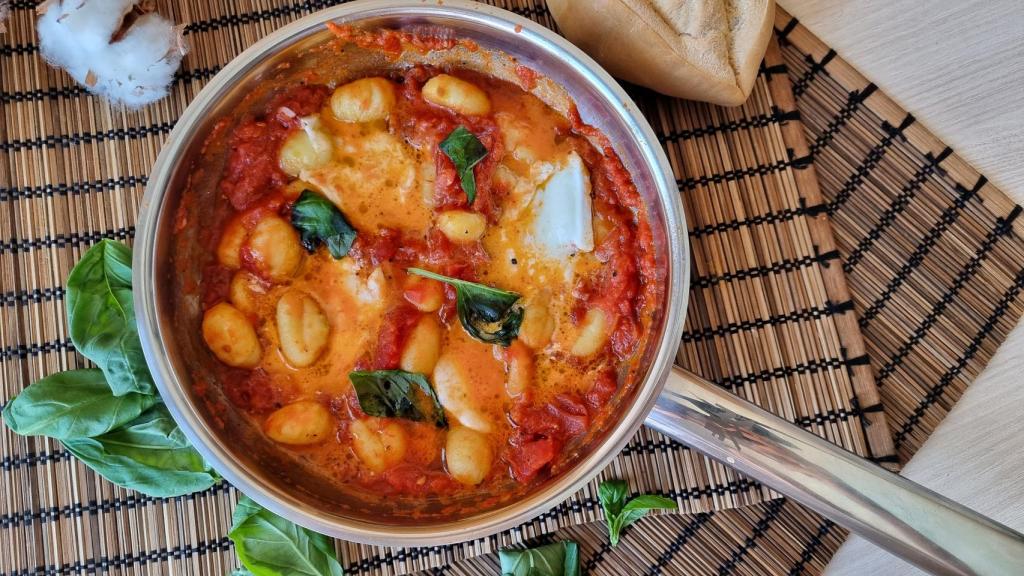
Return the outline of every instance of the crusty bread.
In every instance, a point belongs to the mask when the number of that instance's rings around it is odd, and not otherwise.
[[[774,14],[774,0],[548,0],[548,5],[563,34],[598,61],[615,76],[669,95],[730,106],[740,105],[750,93],[771,33]]]

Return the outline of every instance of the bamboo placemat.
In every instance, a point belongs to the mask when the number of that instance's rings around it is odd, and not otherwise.
[[[830,189],[822,176],[820,193],[813,177],[814,123],[806,122],[808,149],[801,152],[800,122],[779,64],[768,63],[748,105],[730,110],[668,100],[642,91],[634,92],[669,152],[687,207],[694,251],[695,280],[680,361],[852,450],[886,461],[893,454],[865,351],[873,352],[879,344],[861,339],[851,307],[863,308],[863,292],[848,298],[839,258],[845,243],[840,229],[836,254],[826,216]],[[188,26],[191,51],[168,98],[140,112],[115,111],[86,94],[63,74],[50,70],[37,58],[30,2],[17,1],[0,49],[0,311],[0,363],[4,401],[41,375],[76,365],[64,324],[62,281],[84,248],[101,237],[131,238],[146,173],[179,112],[226,60],[272,29],[333,2],[158,2],[159,11]],[[221,574],[234,563],[226,535],[234,494],[226,485],[182,500],[158,501],[110,486],[72,460],[55,442],[20,439],[5,429],[0,436],[0,534],[11,554],[0,554],[0,574],[71,573],[75,572]],[[778,500],[743,509],[692,516],[662,517],[642,523],[614,553],[600,547],[602,525],[568,528],[580,539],[596,573],[628,573],[659,564],[635,559],[671,554],[661,566],[664,573],[705,573],[711,565],[727,571],[772,566],[818,570],[838,542],[837,532],[794,505]],[[759,502],[770,496],[757,486],[650,432],[640,434],[607,473],[630,478],[636,488],[675,495],[687,512],[703,512]],[[396,550],[342,545],[349,573],[383,573],[446,565],[453,560],[599,517],[592,487],[521,530],[461,546],[416,550]],[[957,375],[974,374],[1004,335],[993,333]],[[551,26],[542,2],[495,2]],[[818,84],[802,80],[790,64],[802,115]],[[789,63],[801,29],[789,28],[784,54]],[[950,225],[982,229],[973,216]],[[972,277],[979,282],[992,272],[982,265]],[[877,274],[894,278],[900,263]],[[888,307],[895,309],[903,296],[897,289]],[[1005,317],[1020,315],[1007,303]],[[929,432],[934,420],[924,420],[921,430]]]

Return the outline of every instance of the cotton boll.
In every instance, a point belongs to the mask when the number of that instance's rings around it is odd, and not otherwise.
[[[5,22],[9,16],[10,10],[10,5],[9,0],[0,0],[0,33],[6,32],[6,26]]]
[[[130,107],[140,107],[163,97],[186,50],[181,34],[181,29],[157,14],[144,12],[124,27],[125,20],[139,0],[50,0],[39,7],[38,30],[42,55],[52,64],[66,69],[72,77],[93,92]]]

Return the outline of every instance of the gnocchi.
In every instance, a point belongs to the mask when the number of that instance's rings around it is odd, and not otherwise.
[[[357,80],[348,83],[336,89],[333,93],[330,100],[330,107],[335,117],[342,121],[356,123],[377,121],[386,119],[396,102],[395,89],[391,82],[384,78],[376,77],[370,77]]]
[[[229,286],[228,298],[231,304],[244,313],[249,314],[256,311],[257,299],[266,293],[263,285],[259,278],[248,272],[239,270],[233,275]]]
[[[457,418],[460,423],[479,432],[490,433],[494,428],[494,423],[491,417],[481,410],[474,393],[472,379],[465,366],[454,355],[442,354],[435,364],[433,374],[434,386],[439,399],[442,405]]]
[[[333,156],[333,145],[330,138],[320,128],[319,121],[302,119],[302,128],[293,132],[283,142],[279,155],[279,165],[282,171],[291,176],[298,176],[305,171],[312,170],[329,163]]]
[[[355,419],[349,425],[349,429],[352,439],[352,448],[357,457],[373,472],[380,473],[392,467],[401,462],[405,455],[407,447],[407,439],[404,429],[396,422],[377,418]]]
[[[430,375],[433,371],[438,359],[442,342],[442,328],[434,316],[423,315],[417,322],[407,338],[401,357],[399,365],[402,370]]]
[[[444,299],[444,290],[443,286],[440,282],[413,275],[409,275],[406,279],[403,293],[403,297],[409,302],[418,310],[422,312],[433,312],[439,309],[443,303]]]
[[[217,249],[217,258],[222,265],[229,269],[238,269],[241,265],[241,250],[248,236],[248,232],[238,216],[229,221],[222,230],[221,237]]]
[[[593,355],[605,345],[609,336],[609,330],[606,313],[598,308],[593,308],[588,311],[583,320],[578,334],[571,348],[571,354],[578,357],[588,357]]]
[[[330,328],[328,321],[317,302],[310,296],[297,290],[289,290],[282,295],[278,301],[276,309],[276,316],[278,335],[281,352],[291,365],[299,368],[308,366],[314,363],[327,345]]]
[[[440,213],[437,222],[438,227],[447,238],[454,242],[470,242],[478,240],[482,237],[486,229],[486,219],[481,213],[457,210],[453,210]]]
[[[303,259],[303,250],[297,233],[290,223],[277,216],[266,216],[258,222],[250,234],[246,244],[254,266],[270,280],[276,282],[281,282],[288,279],[296,273]]]
[[[448,431],[445,446],[445,462],[448,473],[457,481],[465,485],[473,486],[481,483],[489,473],[493,462],[493,449],[489,437],[485,434],[464,426],[457,426]]]
[[[510,397],[518,397],[531,388],[534,375],[534,364],[533,355],[529,348],[521,342],[515,341],[505,351],[507,376],[506,391]]]
[[[202,323],[202,335],[208,347],[220,361],[232,367],[245,368],[253,368],[258,364],[262,356],[262,348],[254,327],[243,313],[229,303],[223,302],[210,308],[204,315]]]
[[[268,437],[277,442],[290,445],[303,445],[314,444],[322,441],[328,437],[332,428],[332,416],[326,407],[315,401],[305,400],[289,404],[273,412],[265,421],[263,427],[264,432]]]
[[[661,324],[665,297],[664,252],[653,249],[643,197],[601,137],[546,103],[520,86],[469,68],[406,65],[404,52],[398,61],[382,57],[374,75],[328,86],[306,75],[298,85],[275,81],[224,119],[211,151],[227,150],[226,160],[199,158],[202,173],[221,178],[208,208],[216,229],[184,231],[212,245],[211,262],[178,262],[180,269],[198,272],[198,286],[171,278],[188,296],[177,317],[191,317],[196,302],[215,305],[199,317],[208,350],[199,360],[222,394],[271,444],[294,449],[304,468],[347,493],[364,493],[382,508],[431,501],[423,515],[521,496],[535,481],[571,468],[591,439],[604,437],[619,405],[604,401],[614,386],[627,385],[651,350],[650,327]],[[207,220],[190,218],[182,227],[196,226]]]
[[[519,337],[522,342],[535,350],[539,350],[545,348],[551,340],[555,327],[555,321],[550,312],[549,307],[550,295],[545,292],[541,292],[528,299],[524,306],[523,320],[520,328]]]
[[[474,84],[447,74],[440,74],[428,80],[422,88],[422,97],[429,102],[451,110],[457,113],[470,116],[488,114],[491,109],[491,104],[488,94]]]

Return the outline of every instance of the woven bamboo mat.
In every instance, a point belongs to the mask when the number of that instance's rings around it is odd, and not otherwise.
[[[818,140],[864,80],[827,90],[841,59],[810,68],[803,55],[820,60],[827,49],[799,51],[815,39],[782,16],[785,67],[770,57],[748,105],[732,111],[670,100],[633,91],[669,153],[687,208],[694,252],[694,289],[679,361],[847,448],[882,461],[895,459],[885,416],[909,423],[915,404],[934,395],[913,385],[934,346],[924,333],[887,378],[883,414],[873,376],[930,315],[923,298],[938,288],[917,289],[951,273],[940,263],[899,272],[927,230],[906,235],[891,223],[863,250],[851,272],[881,280],[904,277],[878,312],[897,337],[863,341],[851,308],[863,313],[880,294],[866,278],[847,289],[840,257],[854,253],[860,237],[876,225],[853,200],[835,203],[845,186],[831,187],[829,177],[842,179],[846,173],[823,165],[829,153],[842,157],[878,146],[870,131],[841,130],[823,146]],[[162,141],[182,109],[222,64],[260,37],[287,22],[334,2],[157,2],[161,12],[187,24],[192,49],[168,98],[138,113],[111,109],[41,62],[34,41],[32,2],[15,0],[8,33],[0,38],[0,355],[1,402],[40,376],[77,365],[64,325],[62,281],[84,249],[103,236],[130,239],[147,174]],[[614,553],[602,546],[601,526],[575,526],[599,517],[592,487],[521,530],[460,546],[409,550],[340,545],[349,573],[391,573],[437,567],[561,528],[580,541],[595,573],[619,574],[650,570],[670,573],[819,571],[839,542],[840,532],[793,504],[775,499],[758,487],[655,433],[641,432],[606,474],[630,478],[635,488],[674,495],[692,516],[664,516],[642,523]],[[222,574],[234,564],[226,532],[234,494],[226,485],[188,498],[156,501],[109,485],[75,462],[54,441],[18,438],[5,429],[0,434],[0,534],[9,553],[0,554],[0,574],[136,573]],[[980,369],[1020,313],[1015,293],[999,308],[999,280],[1020,267],[1019,247],[994,257],[996,246],[988,248],[959,288],[946,279],[952,295],[923,331],[942,335],[950,352],[974,350],[900,442],[904,452],[934,428],[937,413]],[[955,235],[959,246],[1018,242],[994,221],[1012,209],[998,191],[983,185],[962,201],[972,203],[934,235]],[[946,155],[904,203],[926,214],[935,211],[923,189],[958,190],[949,175],[956,155]],[[497,3],[552,27],[542,3],[522,1]],[[1000,312],[975,347],[961,326],[984,326],[991,311]],[[887,205],[901,188],[878,184],[873,207]],[[876,90],[852,116],[873,114],[883,98]],[[907,142],[894,137],[887,147],[894,149],[931,137],[906,129]],[[859,196],[865,177],[848,186],[847,196]],[[878,256],[889,244],[902,250],[889,258]],[[831,212],[837,225],[835,244],[826,214]],[[980,316],[982,323],[957,323]]]

